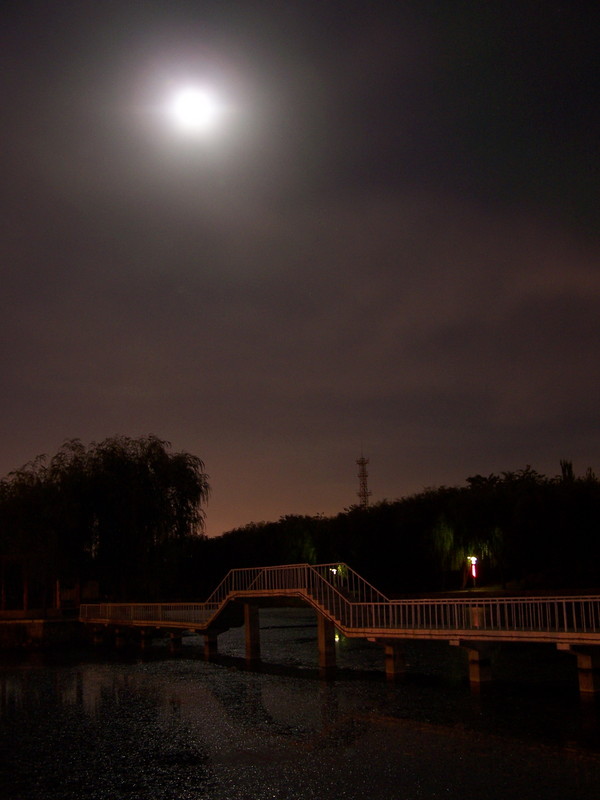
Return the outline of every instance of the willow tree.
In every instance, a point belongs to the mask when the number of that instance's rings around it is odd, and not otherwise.
[[[116,436],[86,447],[78,440],[70,440],[50,459],[39,457],[27,467],[12,473],[0,483],[0,516],[3,526],[3,556],[22,560],[24,573],[43,562],[45,576],[50,571],[54,578],[73,583],[83,578],[98,579],[103,594],[114,598],[145,597],[156,594],[165,565],[162,559],[167,546],[203,536],[205,508],[209,495],[208,479],[201,458],[184,452],[172,452],[170,443],[151,435],[139,438]]]
[[[1,609],[20,607],[26,610],[32,603],[36,606],[45,606],[51,603],[51,593],[52,581],[57,577],[56,549],[53,545],[53,526],[50,514],[54,504],[46,477],[46,467],[44,458],[38,457],[34,461],[11,473],[0,484],[0,561]],[[30,597],[30,587],[35,587],[35,591]]]

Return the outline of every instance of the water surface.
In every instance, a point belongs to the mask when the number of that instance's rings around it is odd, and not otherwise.
[[[219,637],[221,660],[217,663],[203,662],[200,638],[189,637],[179,655],[170,655],[164,646],[118,653],[111,650],[4,657],[0,671],[0,795],[3,800],[259,800],[300,800],[329,797],[354,799],[447,798],[571,798],[596,800],[600,795],[600,750],[595,705],[579,703],[573,663],[551,649],[531,652],[524,648],[495,653],[494,669],[499,682],[477,696],[468,689],[463,651],[437,643],[406,646],[410,672],[404,681],[391,685],[384,679],[382,649],[363,641],[338,642],[339,677],[327,683],[317,679],[316,627],[313,613],[303,610],[261,611],[262,672],[249,672],[243,666],[243,630],[233,630]]]

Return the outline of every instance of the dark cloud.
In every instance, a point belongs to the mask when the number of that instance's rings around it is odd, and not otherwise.
[[[87,441],[119,433],[134,435],[152,432],[204,458],[213,483],[208,532],[287,513],[333,513],[356,500],[356,458],[362,448],[369,457],[373,498],[396,497],[429,485],[461,483],[467,475],[532,466],[554,475],[560,458],[574,458],[577,468],[600,467],[598,425],[599,267],[597,156],[598,117],[594,3],[507,4],[333,3],[41,3],[8,3],[0,57],[7,124],[2,137],[0,362],[3,473],[75,436]],[[200,141],[176,136],[159,113],[159,103],[179,79],[207,75],[231,100],[231,114],[219,137]]]

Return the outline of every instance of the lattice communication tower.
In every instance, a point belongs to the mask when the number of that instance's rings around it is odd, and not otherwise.
[[[361,508],[367,508],[369,503],[369,497],[371,493],[368,489],[368,473],[366,467],[370,460],[362,455],[355,461],[359,468],[358,474],[359,482],[359,490],[358,495],[360,502],[359,504]]]

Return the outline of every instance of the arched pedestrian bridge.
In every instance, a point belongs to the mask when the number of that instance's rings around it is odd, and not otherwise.
[[[162,629],[176,639],[186,630],[204,634],[206,657],[216,655],[218,634],[234,626],[245,625],[247,661],[260,660],[258,609],[262,606],[282,606],[302,603],[315,608],[318,625],[319,666],[323,674],[329,674],[335,666],[335,629],[347,637],[359,637],[379,642],[385,647],[387,676],[392,677],[403,671],[402,642],[408,640],[444,640],[469,651],[469,674],[472,684],[490,680],[489,644],[503,642],[528,642],[551,643],[576,655],[581,693],[600,692],[600,595],[587,596],[483,597],[475,594],[465,597],[390,600],[345,564],[299,565],[231,570],[204,603],[181,603],[89,604],[81,606],[80,621],[97,629],[108,626],[117,631],[133,627],[140,629],[142,638]]]

